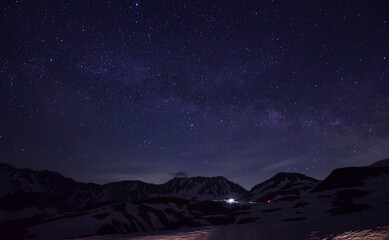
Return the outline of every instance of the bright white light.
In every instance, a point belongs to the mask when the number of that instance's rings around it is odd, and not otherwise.
[[[226,202],[231,204],[234,203],[235,203],[235,199],[231,198],[229,199],[227,199]]]

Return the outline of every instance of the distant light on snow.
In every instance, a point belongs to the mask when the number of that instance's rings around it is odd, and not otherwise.
[[[227,199],[226,202],[231,204],[234,203],[235,203],[235,199],[231,198],[229,199]]]
[[[271,201],[272,200],[267,200],[267,204],[268,202],[270,205]]]

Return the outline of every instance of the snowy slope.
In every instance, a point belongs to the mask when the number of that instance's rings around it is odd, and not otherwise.
[[[389,188],[387,187],[389,182],[389,167],[354,167],[352,168],[344,168],[336,169],[325,179],[318,185],[311,192],[320,198],[331,203],[332,207],[326,211],[334,215],[335,215],[359,212],[365,211],[374,207],[381,208],[389,214]]]
[[[39,224],[30,228],[23,237],[37,239],[59,239],[91,235],[121,233],[163,230],[176,229],[180,227],[190,227],[225,224],[239,222],[250,208],[246,206],[232,205],[224,203],[208,201],[203,201],[192,203],[187,200],[176,198],[154,198],[137,203],[129,203],[119,202],[93,208],[86,209],[58,215],[44,220]]]
[[[68,203],[57,196],[49,193],[18,193],[14,194],[8,195],[0,198],[0,231],[2,239],[14,239],[14,236],[23,232],[26,226],[39,222],[46,217],[57,214],[62,212],[71,211],[72,207]]]
[[[196,240],[234,240],[238,239],[243,240],[271,240],[275,239],[282,240],[304,239],[317,240],[321,239],[326,240],[387,240],[389,235],[389,226],[366,228],[355,230],[349,230],[346,228],[342,231],[337,231],[330,235],[324,234],[320,231],[310,231],[304,227],[302,223],[299,223],[292,227],[285,225],[272,226],[267,224],[262,228],[258,228],[258,224],[252,224],[229,226],[205,227],[175,231],[160,232],[152,234],[122,234],[77,238],[79,240],[130,240],[171,240],[175,239]]]

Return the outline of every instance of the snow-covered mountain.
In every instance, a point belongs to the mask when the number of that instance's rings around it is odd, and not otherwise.
[[[230,181],[223,177],[219,176],[220,177],[210,177],[212,178],[204,177],[180,178],[174,178],[162,185],[161,196],[172,196],[179,197],[187,199],[196,200],[211,200],[227,198],[242,198],[249,192],[239,185]]]
[[[6,164],[0,164],[0,197],[10,194],[28,192],[42,192],[51,193],[58,196],[66,201],[74,207],[82,207],[101,202],[110,201],[137,201],[151,197],[164,196],[171,196],[184,198],[189,200],[222,199],[226,197],[232,197],[237,198],[245,196],[249,191],[223,177],[203,177],[181,178],[175,178],[163,184],[152,184],[139,181],[123,181],[110,183],[102,185],[91,183],[81,183],[64,177],[58,173],[50,171],[36,171],[29,169],[18,169]]]
[[[255,186],[250,190],[250,195],[249,200],[257,202],[264,202],[291,201],[300,198],[300,195],[309,191],[319,183],[320,181],[302,174],[296,173],[282,173],[278,173],[271,178],[262,183]]]
[[[318,196],[318,197],[331,203],[332,207],[326,211],[334,215],[361,212],[370,209],[376,206],[376,208],[380,207],[389,214],[389,193],[388,189],[389,179],[389,167],[351,167],[349,168],[344,168],[336,169],[325,179],[311,191],[314,194]]]
[[[42,192],[51,193],[63,199],[72,205],[78,207],[86,206],[97,202],[98,197],[103,189],[100,185],[92,183],[80,183],[68,178],[67,178],[56,172],[50,171],[36,171],[29,169],[18,169],[6,164],[0,163],[0,197],[4,196],[8,194],[28,192]]]
[[[348,188],[352,188],[363,187],[371,180],[378,178],[389,178],[389,167],[350,167],[346,168],[342,168],[336,169],[330,173],[330,175],[326,178],[311,191],[314,192],[319,192],[328,190],[332,190]]]
[[[137,180],[133,181],[123,181],[110,183],[102,185],[103,190],[99,196],[98,201],[101,202],[114,200],[117,201],[138,201],[140,200],[158,196],[160,191],[160,185],[153,184],[147,183],[140,181]]]

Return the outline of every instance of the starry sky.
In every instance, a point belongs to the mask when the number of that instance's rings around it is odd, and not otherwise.
[[[176,176],[223,176],[248,188],[280,172],[298,172],[321,179],[337,167],[366,165],[389,156],[389,1],[222,1],[218,0],[188,1],[127,0],[107,1],[52,1],[3,0],[0,5],[0,161],[17,167],[54,170],[80,181],[103,183],[112,181],[137,179],[154,183],[162,183]]]

